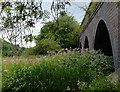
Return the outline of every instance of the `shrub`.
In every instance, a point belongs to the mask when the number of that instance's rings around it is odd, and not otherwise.
[[[40,40],[36,46],[32,48],[30,48],[29,53],[32,54],[36,54],[34,55],[38,54],[36,55],[43,54],[47,54],[47,51],[58,51],[56,50],[60,49],[60,45],[55,41],[51,39],[44,39]]]
[[[115,91],[116,92],[117,88],[118,90],[117,85],[113,84],[109,81],[108,82],[107,78],[101,78],[103,79],[99,78],[96,80],[92,81],[92,82],[91,86],[89,90],[99,90],[108,91],[106,92],[111,91]]]
[[[105,76],[109,74],[113,71],[112,63],[108,63],[112,61],[112,59],[102,54],[96,54],[98,53],[94,51],[90,52],[82,52],[80,53],[78,52],[66,50],[68,51],[66,52],[51,56],[46,56],[41,58],[43,59],[36,60],[34,59],[31,61],[26,61],[22,60],[21,62],[4,62],[3,65],[3,92],[9,91],[12,92],[22,92],[34,92],[32,91],[38,92],[42,91],[43,92],[52,92],[61,91],[59,92],[68,91],[74,91],[93,90],[104,90],[106,85],[107,85],[110,86],[106,88],[111,88],[111,90],[114,90],[116,88],[111,84],[107,84],[109,83],[103,80],[101,83],[100,79],[104,78]],[[101,71],[100,73],[97,71],[98,69]],[[101,65],[103,68],[103,69],[100,67]],[[103,82],[105,85],[102,85]],[[107,67],[104,65],[108,65]],[[97,86],[100,85],[101,87]],[[104,68],[104,72],[103,70]]]
[[[85,57],[87,58],[85,59],[89,59],[86,61],[88,61],[84,66],[83,64],[83,69],[84,67],[89,70],[93,70],[96,71],[99,75],[103,75],[102,74],[106,76],[108,76],[110,73],[115,71],[113,65],[114,67],[113,57],[112,56],[110,57],[106,56],[102,53],[100,52],[99,54],[98,52],[93,50],[92,52],[92,50],[88,52],[82,52],[84,53],[80,56]]]

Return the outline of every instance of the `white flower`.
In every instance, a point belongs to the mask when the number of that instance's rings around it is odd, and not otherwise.
[[[9,70],[4,70],[4,72],[7,72]]]

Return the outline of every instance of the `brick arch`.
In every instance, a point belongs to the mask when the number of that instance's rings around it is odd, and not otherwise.
[[[112,35],[109,29],[109,28],[105,22],[105,20],[101,19],[100,19],[97,25],[97,26],[96,30],[94,34],[94,49],[97,50],[101,50],[105,55],[109,56],[113,56],[113,50],[111,36]]]
[[[84,49],[88,48],[89,50],[89,41],[87,36],[85,36],[84,47]]]
[[[106,26],[107,30],[107,32],[105,34],[109,35],[106,37],[109,38],[109,41],[111,44],[112,51],[111,51],[113,55],[115,70],[117,73],[120,79],[120,30],[119,32],[120,28],[120,7],[115,4],[117,3],[106,2],[102,3],[100,2],[98,7],[96,9],[94,13],[93,12],[93,16],[92,13],[89,20],[88,20],[84,18],[83,23],[82,21],[83,26],[85,25],[85,28],[84,26],[82,32],[82,34],[80,36],[80,41],[82,45],[82,50],[84,47],[85,39],[86,35],[88,37],[89,47],[90,49],[94,49],[95,45],[94,47],[97,31],[98,33],[98,26],[101,20],[104,21],[104,25]],[[102,34],[100,37],[102,38]],[[97,49],[99,49],[98,47]],[[101,29],[102,31],[102,28]],[[104,32],[103,33],[104,35]]]

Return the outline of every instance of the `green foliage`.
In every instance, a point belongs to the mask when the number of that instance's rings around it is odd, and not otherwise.
[[[71,6],[71,4],[69,0],[61,0],[55,1],[53,0],[52,3],[51,8],[51,12],[54,19],[55,20],[57,20],[60,15],[63,16],[65,15],[67,11],[66,12],[66,8],[67,4],[69,6]]]
[[[79,30],[78,31],[79,27],[79,26],[77,22],[77,20],[76,22],[72,16],[64,15],[65,16],[60,16],[57,21],[49,22],[43,26],[40,33],[37,37],[36,40],[37,44],[39,44],[39,40],[44,39],[52,39],[59,43],[59,44],[62,48],[66,48],[71,46],[72,47],[77,47]]]
[[[92,84],[94,86],[91,86],[90,90],[99,90],[108,91],[106,92],[111,91],[118,91],[115,89],[119,89],[120,88],[116,86],[118,85],[115,85],[108,81],[107,78],[101,78],[103,79],[100,78],[98,79],[93,81]]]
[[[27,42],[32,42],[35,38],[37,36],[33,36],[31,33],[30,35],[25,35],[23,38],[27,44]]]
[[[32,48],[30,48],[28,53],[36,55],[39,54],[37,55],[42,54],[47,54],[48,51],[58,51],[56,50],[60,49],[60,45],[55,41],[51,39],[44,39],[40,40],[36,46]]]
[[[0,3],[1,7],[1,14],[0,14],[2,18],[1,19],[3,22],[3,26],[4,28],[8,28],[12,29],[16,27],[15,25],[20,23],[25,22],[25,24],[24,29],[26,25],[27,28],[28,27],[34,27],[34,25],[36,22],[37,21],[41,19],[44,15],[45,14],[47,13],[43,12],[41,5],[42,2],[41,1],[38,3],[37,3],[33,1],[29,2],[29,3],[25,1],[22,2],[2,2]],[[3,14],[5,14],[8,16],[3,16]],[[14,15],[13,13],[14,11]]]
[[[118,5],[116,6],[120,7],[120,1],[115,3]]]
[[[80,34],[83,32],[86,27],[88,22],[89,22],[90,18],[93,14],[95,11],[97,7],[98,9],[97,5],[98,7],[99,2],[91,2],[88,8],[87,6],[84,7],[80,7],[80,9],[84,10],[86,12],[85,15],[84,19],[81,25],[80,26],[80,30],[81,30]],[[97,15],[96,19],[98,17]]]
[[[66,48],[70,47],[70,46],[74,48],[77,47],[78,47],[78,43],[79,33],[79,25],[72,16],[64,15],[66,16],[60,16],[58,19],[59,26],[59,30],[56,30],[56,35],[57,33],[58,37],[60,40],[61,47]]]
[[[33,59],[31,61],[27,61],[23,59],[22,60],[21,62],[16,61],[12,62],[13,60],[14,59],[10,60],[9,58],[8,62],[3,62],[3,92],[10,91],[12,91],[17,92],[15,91],[22,92],[20,91],[29,92],[34,92],[32,91],[38,92],[42,91],[43,92],[52,92],[61,91],[59,92],[68,91],[78,91],[97,90],[118,90],[118,87],[115,87],[114,84],[112,84],[104,79],[108,74],[109,73],[110,74],[113,70],[113,64],[111,64],[112,59],[106,56],[99,54],[98,53],[98,52],[93,51],[89,52],[85,52],[79,53],[79,51],[76,52],[75,49],[73,51],[69,50],[66,50],[66,52],[62,52],[56,55],[51,56],[47,56],[39,58],[39,60]],[[105,68],[105,70],[103,72],[101,67]],[[106,64],[110,66],[106,68]],[[98,70],[102,71],[100,72],[96,71]],[[109,69],[111,69],[112,67],[112,70]],[[102,81],[100,80],[103,79]]]
[[[17,56],[15,55],[20,56],[25,49],[24,47],[19,47],[19,45],[13,45],[13,44],[1,39],[0,40],[0,41],[2,45],[2,56],[8,57],[6,56],[10,57],[8,56]]]
[[[114,67],[112,66],[114,66],[113,61],[113,57],[108,57],[103,55],[105,54],[99,53],[96,51],[90,51],[90,55],[89,55],[86,53],[85,53],[81,56],[85,57],[86,56],[89,60],[86,61],[90,61],[85,64],[87,65],[83,65],[83,69],[84,67],[87,68],[89,70],[95,70],[98,74],[102,75],[106,75],[107,76],[112,72],[114,71]],[[99,55],[96,54],[97,52],[98,54]]]
[[[40,22],[41,19],[45,20],[45,19],[49,18],[50,12],[47,10],[43,10],[42,7],[42,2],[44,1],[40,0],[41,1],[37,2],[33,0],[29,2],[24,0],[25,1],[20,2],[16,1],[12,2],[10,1],[0,2],[0,17],[1,25],[0,29],[5,33],[5,37],[7,36],[7,40],[11,41],[15,41],[15,42],[19,40],[20,41],[22,42],[23,40],[22,36],[23,37],[24,35],[24,39],[26,42],[34,40],[33,39],[33,37],[31,35],[33,31],[31,31],[31,28],[34,28],[36,23]],[[67,6],[65,5],[70,5],[69,1],[64,0],[60,1],[62,0],[57,1],[55,0],[51,0],[53,1],[51,5],[51,12],[53,16],[56,17],[56,15],[58,15],[62,13],[66,13],[67,12],[65,7]],[[25,33],[30,33],[29,35]],[[11,34],[11,35],[7,35],[9,34]],[[14,36],[12,36],[13,33]],[[58,11],[60,12],[55,12]],[[29,32],[24,32],[27,31]],[[55,13],[55,16],[54,15]]]
[[[17,1],[13,2],[9,2],[9,1],[4,2],[0,2],[0,10],[1,8],[0,13],[1,11],[0,15],[2,23],[1,22],[3,29],[4,31],[4,28],[11,29],[17,28],[16,27],[16,25],[23,24],[24,24],[24,29],[27,28],[33,27],[35,26],[35,22],[36,23],[41,19],[49,18],[50,12],[46,10],[42,10],[42,3],[43,1],[42,0],[38,2],[34,1],[27,2],[29,1],[15,2]],[[53,1],[51,5],[51,12],[53,16],[54,17],[55,17],[62,13],[66,13],[66,5],[70,5],[70,2],[65,0],[56,1],[52,0]],[[20,26],[19,30],[22,31]]]

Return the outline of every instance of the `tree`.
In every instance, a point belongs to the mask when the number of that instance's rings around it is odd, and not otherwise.
[[[0,46],[2,50],[2,56],[8,56],[6,57],[11,56],[17,56],[15,55],[20,56],[22,54],[25,49],[24,47],[19,47],[19,45],[15,45],[6,41],[2,39],[0,39],[0,42],[2,46]],[[12,50],[16,48],[17,49],[17,53],[16,50]]]
[[[43,19],[44,14],[48,15],[43,11],[41,6],[42,2],[41,0],[39,3],[35,2],[26,2],[28,1],[19,2],[15,1],[17,2],[12,1],[14,2],[2,2],[0,3],[1,7],[0,6],[1,10],[0,12],[1,22],[1,32],[2,30],[4,35],[5,33],[5,35],[10,42],[15,44],[15,46],[17,42],[19,39],[22,44],[23,38],[27,33],[27,35],[32,34],[33,30],[31,29],[34,28],[36,22],[40,20],[42,17]]]
[[[31,55],[36,55],[43,54],[41,55],[45,54],[48,54],[48,51],[58,51],[60,49],[60,45],[55,41],[51,39],[42,39],[38,42],[40,43],[36,43],[38,44],[34,47],[30,48],[29,49],[28,53]]]
[[[36,45],[40,44],[39,43],[39,41],[41,41],[43,39],[52,39],[59,43],[59,45],[63,48],[67,48],[71,46],[72,47],[77,47],[79,32],[78,34],[79,31],[78,29],[79,27],[79,25],[72,16],[68,16],[67,14],[63,16],[59,16],[59,19],[58,17],[57,21],[48,22],[48,23],[43,26],[39,35],[37,36],[36,41]],[[59,25],[56,23],[59,22]]]
[[[21,46],[24,46],[23,41],[26,40],[26,42],[29,41],[33,40],[31,38],[32,37],[31,34],[32,34],[34,30],[32,29],[34,28],[36,23],[40,21],[42,19],[44,20],[45,18],[49,18],[49,12],[47,10],[43,10],[42,8],[42,4],[43,0],[40,0],[37,2],[33,0],[30,0],[28,3],[28,0],[18,1],[20,0],[14,1],[14,0],[12,1],[0,2],[0,31],[2,31],[2,37],[3,39],[7,37],[7,40],[10,40],[8,41],[16,45],[17,45],[19,41],[19,44],[21,44]],[[65,9],[65,7],[68,3],[69,5],[69,2],[65,0],[53,0],[51,7],[51,12],[54,18],[55,17],[60,15],[63,11],[66,12]],[[28,35],[30,38],[30,40],[29,40]],[[17,49],[16,50],[17,52]]]
[[[32,0],[28,2],[28,0],[23,1],[19,0],[21,1],[17,0],[19,1],[12,1],[0,2],[0,18],[1,16],[0,22],[1,20],[0,30],[4,31],[3,32],[3,34],[7,35],[7,37],[9,41],[14,43],[15,45],[18,39],[22,44],[23,38],[25,35],[29,35],[32,34],[33,30],[32,28],[34,28],[36,23],[40,21],[42,19],[49,18],[49,12],[47,10],[43,10],[42,7],[43,0],[40,0],[37,2],[33,0]],[[64,12],[66,12],[66,8],[65,6],[69,4],[70,6],[70,3],[66,0],[53,0],[52,3],[51,8],[51,12],[55,20],[59,15],[60,14]],[[10,34],[14,34],[14,36],[12,35]],[[29,32],[26,32],[27,31]]]

